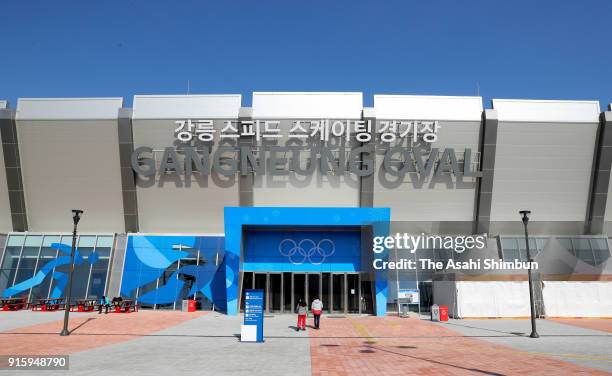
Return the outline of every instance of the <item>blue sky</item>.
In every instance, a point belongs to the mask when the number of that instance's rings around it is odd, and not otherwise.
[[[191,93],[243,93],[243,105],[250,105],[252,91],[363,91],[366,105],[372,105],[372,94],[476,95],[478,88],[488,108],[490,98],[569,99],[599,99],[603,111],[612,98],[612,0],[505,1],[217,1],[99,1],[94,6],[88,1],[3,1],[0,20],[0,99],[8,99],[14,108],[17,97],[62,97],[123,96],[129,106],[133,94],[185,94],[189,80]]]

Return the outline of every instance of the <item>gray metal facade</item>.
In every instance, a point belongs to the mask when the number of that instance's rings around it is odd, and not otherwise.
[[[5,179],[0,182],[0,208],[0,233],[27,231],[66,231],[70,226],[70,210],[77,206],[85,209],[82,230],[121,233],[223,233],[223,206],[316,206],[391,207],[394,232],[403,230],[402,221],[423,221],[428,229],[439,229],[440,223],[463,223],[454,230],[488,233],[490,237],[521,233],[518,209],[531,209],[533,213],[533,235],[606,235],[611,228],[612,203],[606,198],[611,188],[610,169],[612,162],[612,112],[601,113],[595,101],[545,101],[493,100],[492,109],[484,109],[480,97],[377,96],[373,108],[363,108],[361,93],[254,93],[253,108],[243,108],[239,95],[183,96],[136,96],[133,109],[121,107],[121,98],[20,100],[16,110],[0,108],[0,131]],[[459,153],[470,147],[483,176],[444,184],[387,179],[380,169],[371,175],[359,178],[348,174],[337,176],[315,172],[309,180],[294,179],[293,175],[271,176],[237,175],[232,178],[212,175],[180,181],[171,176],[144,179],[135,175],[130,164],[132,151],[139,146],[151,146],[158,161],[165,146],[173,146],[176,120],[192,119],[213,119],[218,132],[226,121],[278,120],[284,130],[299,119],[359,119],[378,124],[382,121],[395,119],[440,121],[441,129],[436,148],[452,147]],[[361,158],[381,165],[382,155],[363,153]],[[254,145],[257,141],[245,138],[238,141],[238,145]],[[114,259],[112,267],[120,267],[120,259]]]

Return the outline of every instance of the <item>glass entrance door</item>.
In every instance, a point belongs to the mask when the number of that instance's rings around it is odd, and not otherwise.
[[[242,311],[244,307],[244,290],[253,288],[264,290],[264,311],[269,312],[276,312],[293,313],[300,299],[305,301],[309,307],[315,298],[321,299],[325,312],[334,313],[373,313],[373,298],[371,282],[362,280],[360,273],[300,273],[286,272],[282,273],[274,272],[244,272],[240,305]]]
[[[282,275],[279,273],[269,273],[268,294],[268,298],[269,312],[281,312],[282,306]]]
[[[265,273],[255,273],[254,288],[255,289],[260,289],[264,291],[264,302],[263,300],[264,306],[263,308],[265,312],[267,309],[267,303],[266,305],[268,295],[266,290],[267,274]]]
[[[332,303],[331,307],[333,312],[344,313],[346,305],[345,302],[346,293],[345,278],[345,274],[332,274],[332,295],[331,299]]]
[[[315,274],[308,274],[308,290],[307,303],[309,308],[312,302],[316,298],[320,299],[321,295],[320,290],[320,280],[321,276],[320,272]]]
[[[360,303],[359,305],[361,291],[360,293],[359,274],[347,274],[347,313],[360,313]]]
[[[306,274],[302,274],[294,273],[293,276],[293,304],[292,311],[294,310],[300,300],[306,300]]]
[[[293,276],[291,272],[282,272],[283,284],[283,312],[289,313],[293,312],[294,308],[293,297],[293,291],[292,284]]]
[[[321,300],[323,304],[323,310],[326,312],[331,312],[331,299],[330,301],[331,294],[330,290],[331,278],[331,273],[322,273],[322,279],[321,277],[322,282],[321,291]]]

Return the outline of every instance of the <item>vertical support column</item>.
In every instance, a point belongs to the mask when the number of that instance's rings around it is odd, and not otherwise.
[[[495,164],[498,124],[498,115],[496,110],[488,109],[484,109],[481,127],[480,154],[480,167],[482,171],[482,176],[479,180],[476,191],[476,198],[475,202],[476,206],[474,213],[474,229],[475,233],[489,233],[490,229],[491,206]]]
[[[363,172],[368,164],[372,170],[370,174],[360,177],[360,194],[359,201],[360,207],[374,207],[374,185],[376,174],[376,154],[375,150],[376,140],[376,116],[374,108],[363,108],[362,114],[362,118],[366,125],[370,121],[372,125],[370,142],[362,144],[364,147],[369,145],[371,148],[371,152],[361,153],[361,169]],[[374,272],[370,266],[367,270],[364,268],[372,282],[372,293],[373,305],[376,305],[377,298],[376,293],[383,290],[386,299],[386,277],[383,273]],[[371,265],[371,257],[372,253],[370,247],[362,247],[361,255],[362,259],[362,265]],[[370,244],[372,237],[371,229],[367,226],[362,226],[361,230],[362,244]],[[386,312],[386,300],[377,304],[385,305],[385,308],[375,309],[376,313]],[[361,311],[361,299],[358,303]],[[381,300],[380,295],[377,299]],[[358,289],[361,290],[361,285]]]
[[[119,108],[118,125],[119,146],[123,204],[125,228],[125,232],[138,232],[139,228],[137,196],[135,180],[135,176],[131,166],[131,156],[134,149],[133,143],[132,122],[132,109],[128,108]]]
[[[254,174],[249,174],[245,176],[239,173],[239,206],[253,206],[254,202],[253,183],[254,185]],[[252,121],[252,108],[243,107],[239,109],[238,128],[243,121]],[[253,147],[255,140],[252,136],[244,137],[240,136],[238,145],[239,147],[248,146]],[[240,152],[239,151],[238,157],[240,161]],[[263,164],[263,155],[261,161]]]
[[[604,227],[604,219],[610,180],[610,174],[612,162],[612,111],[601,113],[600,122],[597,133],[596,148],[594,153],[593,166],[591,172],[591,187],[585,222],[585,234],[602,234]]]
[[[125,252],[128,238],[125,234],[117,234],[115,238],[114,247],[107,277],[107,283],[105,287],[105,296],[121,296],[121,286],[125,256]]]
[[[343,277],[344,281],[343,286],[344,286],[343,297],[343,302],[344,314],[347,314],[348,312],[348,282],[347,273],[343,273]]]
[[[329,299],[330,303],[330,313],[334,313],[334,284],[333,279],[334,273],[332,272],[330,272],[330,295]]]
[[[4,260],[4,255],[6,248],[6,244],[8,237],[7,235],[0,234],[0,250],[2,250],[0,253],[0,265],[2,265]]]
[[[296,306],[296,303],[294,298],[295,284],[294,278],[294,274],[292,271],[291,276],[291,311],[292,313]]]
[[[359,203],[360,207],[373,207],[375,170],[375,155],[374,148],[376,131],[375,133],[376,121],[375,112],[374,108],[364,108],[362,114],[362,120],[367,124],[369,120],[372,124],[371,135],[372,139],[369,143],[365,143],[361,146],[371,145],[372,149],[372,153],[361,153],[361,170],[365,170],[366,163],[371,166],[373,172],[365,176],[360,176],[360,182]]]
[[[4,156],[7,183],[13,230],[19,232],[28,231],[28,225],[23,185],[22,172],[20,164],[19,149],[18,140],[15,117],[15,110],[2,108],[0,111],[0,136],[2,140],[3,158]]]
[[[323,301],[322,292],[323,292],[323,288],[322,283],[323,285],[323,277],[322,279],[323,272],[319,273],[319,290],[317,298],[322,301]]]
[[[266,273],[266,283],[264,299],[265,299],[265,311],[266,313],[270,313],[270,305],[271,301],[270,296],[270,272]]]
[[[309,274],[307,273],[305,273],[305,286],[304,301],[305,301],[307,305],[309,301]]]
[[[361,274],[357,274],[357,286],[358,298],[357,296],[358,304],[358,313],[361,314],[362,314],[362,299],[361,278]]]
[[[285,280],[283,272],[280,273],[281,284],[280,289],[281,289],[280,294],[280,298],[281,304],[280,309],[280,313],[284,313],[285,307],[285,303],[284,292],[285,294],[284,285],[284,280]]]

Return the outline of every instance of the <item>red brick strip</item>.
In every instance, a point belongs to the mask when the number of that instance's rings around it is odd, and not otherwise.
[[[493,375],[516,375],[533,374],[533,364],[537,364],[537,375],[565,375],[572,374],[595,375],[610,375],[604,372],[490,343],[479,339],[464,337],[459,333],[438,325],[423,320],[392,317],[367,317],[327,318],[323,317],[320,330],[309,329],[312,370],[312,375]]]
[[[62,337],[58,336],[63,326],[63,321],[59,321],[20,328],[0,333],[0,341],[3,345],[2,355],[65,355],[98,347],[115,344],[150,334],[179,324],[206,314],[206,312],[189,313],[172,311],[140,311],[135,313],[129,313],[93,314],[71,318],[69,327],[71,331],[71,336]]]

